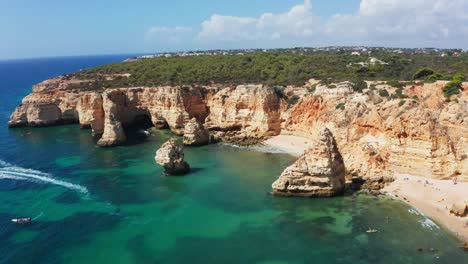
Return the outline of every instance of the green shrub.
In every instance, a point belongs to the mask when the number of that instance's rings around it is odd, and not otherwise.
[[[406,103],[406,100],[403,100],[399,102],[399,106],[401,107],[402,106]]]
[[[448,83],[443,87],[444,97],[449,101],[452,96],[460,94],[460,91],[462,87],[461,84],[461,82],[457,81],[451,81]]]
[[[404,95],[403,92],[402,88],[398,88],[396,91],[395,97],[397,98],[404,99],[402,98],[406,98],[409,96]]]
[[[381,90],[379,90],[379,95],[383,97],[389,97],[390,96],[389,92],[385,89]]]
[[[340,103],[336,105],[336,109],[339,110],[345,110],[345,103]]]
[[[435,73],[434,70],[433,70],[429,68],[422,68],[417,71],[416,72],[413,76],[413,80],[419,79],[423,79],[429,76],[434,74]]]
[[[300,98],[297,96],[293,96],[291,97],[286,99],[286,101],[288,104],[289,105],[293,105],[297,104]]]
[[[430,83],[436,82],[436,81],[444,79],[444,76],[442,74],[438,73],[433,73],[435,74],[432,74],[424,78],[424,81]]]
[[[367,83],[363,80],[361,79],[357,79],[359,80],[352,81],[352,87],[355,92],[361,92],[366,89],[368,88],[368,87]]]
[[[396,80],[390,80],[392,81],[388,81],[387,84],[388,85],[392,87],[399,88],[403,88],[405,85],[406,84]]]
[[[310,86],[308,90],[310,93],[314,93],[315,92],[318,85],[319,84],[316,84],[312,85],[311,88]]]
[[[457,73],[452,77],[452,81],[448,82],[443,88],[444,96],[446,99],[446,101],[450,101],[450,99],[452,96],[460,94],[460,92],[462,88],[462,83],[466,78],[466,76],[462,73]]]
[[[280,98],[284,98],[287,96],[284,93],[284,87],[280,86],[276,86],[274,87],[273,87],[275,94]]]
[[[453,81],[462,83],[463,82],[466,80],[466,76],[462,73],[458,73],[456,74],[452,77],[452,79]]]

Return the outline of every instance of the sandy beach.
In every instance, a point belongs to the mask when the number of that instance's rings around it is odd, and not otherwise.
[[[414,176],[402,175],[397,175],[394,182],[385,188],[384,191],[394,196],[398,199],[411,205],[418,209],[431,219],[435,220],[438,224],[442,225],[447,229],[455,233],[458,237],[464,241],[468,241],[468,217],[458,217],[450,213],[450,209],[454,203],[459,203],[464,201],[468,201],[468,182],[460,182],[456,184],[451,180],[437,180]]]
[[[299,156],[303,154],[308,148],[311,143],[311,139],[306,138],[297,136],[285,135],[280,135],[278,136],[272,137],[265,141],[264,143],[266,146],[280,150],[282,152],[290,154],[295,156]]]
[[[461,240],[468,241],[468,217],[458,217],[450,213],[450,209],[454,203],[459,203],[464,201],[468,201],[468,182],[461,182],[454,184],[452,180],[437,180],[421,177],[405,175],[395,175],[395,181],[385,188],[384,191],[398,199],[411,205],[442,226],[456,234]],[[312,140],[303,137],[284,135],[280,135],[264,141],[266,146],[277,149],[295,156],[299,156],[306,151]]]

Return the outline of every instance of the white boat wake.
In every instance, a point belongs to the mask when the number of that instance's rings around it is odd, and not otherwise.
[[[35,170],[18,167],[0,160],[0,180],[2,179],[21,180],[34,182],[45,183],[61,186],[70,189],[84,193],[88,193],[88,190],[83,186],[63,181],[53,178],[50,174]]]

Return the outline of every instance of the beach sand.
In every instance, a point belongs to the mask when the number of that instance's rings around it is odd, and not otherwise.
[[[311,140],[303,137],[286,135],[280,135],[278,136],[272,137],[265,141],[264,143],[266,146],[280,150],[282,152],[290,154],[298,157],[304,153],[307,150],[311,143]]]
[[[456,184],[451,180],[438,180],[421,177],[404,175],[396,175],[393,183],[384,188],[384,191],[394,196],[398,199],[407,203],[421,211],[427,216],[454,233],[462,240],[468,242],[468,217],[458,217],[450,213],[450,209],[454,203],[459,203],[464,201],[468,201],[468,182],[460,182]]]
[[[430,218],[455,234],[462,240],[468,242],[468,217],[458,217],[450,213],[450,209],[454,203],[459,203],[464,201],[468,201],[468,182],[461,182],[454,184],[452,180],[437,180],[421,177],[405,175],[395,175],[395,181],[386,187],[383,191],[396,198],[407,203],[416,208]],[[265,145],[295,156],[300,156],[307,150],[311,143],[311,140],[303,137],[284,135],[280,135],[271,138],[265,141]]]

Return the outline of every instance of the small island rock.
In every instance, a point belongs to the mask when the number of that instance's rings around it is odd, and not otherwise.
[[[315,141],[309,150],[304,153],[293,165],[285,169],[279,179],[272,184],[273,195],[282,196],[322,197],[329,197],[341,194],[344,190],[345,184],[345,169],[343,159],[339,152],[334,138],[331,132],[326,128],[321,131],[319,140]]]
[[[187,174],[190,170],[188,163],[184,161],[184,154],[183,147],[174,137],[162,145],[160,149],[156,153],[155,159],[158,164],[164,167],[166,173],[170,175],[182,175]]]
[[[183,141],[184,145],[194,146],[198,146],[205,145],[209,144],[209,136],[210,138],[209,132],[196,118],[192,118],[186,125],[185,124]]]

